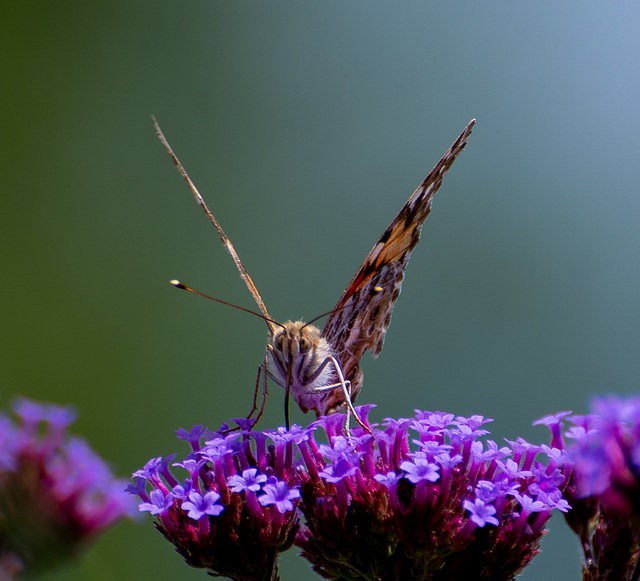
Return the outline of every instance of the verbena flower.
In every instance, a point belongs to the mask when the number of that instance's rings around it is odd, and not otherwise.
[[[15,579],[34,574],[70,559],[112,525],[132,512],[133,504],[124,492],[124,482],[115,479],[106,464],[82,439],[68,434],[66,430],[76,417],[70,408],[20,399],[13,404],[15,418],[0,412],[0,569],[4,579]]]
[[[182,429],[175,433],[191,445],[192,450],[182,462],[173,462],[175,455],[150,460],[143,469],[133,473],[136,483],[127,489],[141,498],[139,510],[150,512],[156,519],[155,525],[191,566],[207,569],[210,573],[244,581],[278,579],[277,555],[292,547],[299,525],[297,464],[294,460],[294,444],[309,436],[310,431],[294,427],[288,432],[283,430],[260,432],[247,431],[228,433],[226,424],[219,432],[208,432],[201,426],[196,426],[189,432]],[[184,472],[179,481],[177,474],[180,468]]]
[[[441,413],[417,412],[415,418],[383,420],[383,428],[371,426],[371,434],[356,426],[348,436],[344,432],[344,415],[335,415],[320,419],[305,430],[294,425],[291,430],[224,432],[207,433],[202,426],[176,432],[192,449],[183,462],[173,462],[175,456],[154,459],[134,475],[136,482],[129,490],[140,497],[140,510],[152,513],[157,527],[189,564],[242,581],[277,579],[277,554],[296,544],[318,573],[329,579],[369,580],[511,579],[535,557],[553,508],[565,511],[569,508],[560,491],[565,484],[564,467],[550,447],[534,446],[521,439],[503,446],[485,439],[487,419],[477,416],[466,418]],[[357,408],[365,424],[371,406]]]
[[[373,436],[356,427],[351,438],[341,435],[343,416],[332,416],[319,421],[317,425],[325,430],[331,446],[319,445],[311,437],[299,445],[305,464],[300,473],[302,499],[299,507],[306,519],[295,541],[315,570],[326,578],[368,580],[511,579],[526,566],[536,554],[553,508],[565,511],[568,507],[558,488],[564,481],[561,471],[542,449],[520,440],[502,448],[490,440],[483,442],[481,438],[489,433],[482,426],[491,421],[479,416],[466,418],[444,413],[417,412],[414,418],[382,421],[383,429],[372,425]],[[555,485],[542,486],[551,475],[557,476]],[[369,406],[361,406],[360,412],[365,422]],[[536,461],[536,456],[548,457],[546,465]]]
[[[592,414],[585,416],[570,416],[565,419],[573,425],[563,434],[569,444],[564,444],[561,434],[566,414],[544,418],[545,422],[552,426],[559,448],[565,449],[574,470],[565,494],[574,508],[565,517],[570,526],[580,539],[584,555],[583,568],[583,580],[611,579],[624,580],[638,579],[640,575],[639,557],[640,549],[640,397],[625,399],[613,397],[595,399],[592,405]]]

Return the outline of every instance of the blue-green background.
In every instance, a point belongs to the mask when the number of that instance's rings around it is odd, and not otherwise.
[[[376,362],[365,356],[366,383],[359,402],[378,402],[377,418],[412,414],[414,407],[494,417],[493,436],[548,441],[545,429],[528,427],[534,418],[567,408],[583,413],[592,394],[637,391],[640,368],[640,248],[638,168],[640,149],[639,5],[635,2],[455,2],[158,0],[136,1],[8,3],[0,20],[2,303],[1,385],[3,405],[17,394],[78,406],[80,417],[74,427],[125,477],[150,457],[186,450],[172,430],[200,423],[213,427],[247,410],[266,337],[262,321],[177,291],[166,282],[174,276],[206,292],[250,308],[253,304],[231,261],[153,134],[150,117],[153,112],[233,241],[275,318],[308,318],[330,309],[361,261],[408,196],[472,117],[479,119],[469,145],[447,177],[413,256],[382,355]],[[125,523],[112,530],[73,568],[50,579],[205,579],[204,572],[189,569],[146,519],[142,524]],[[579,579],[579,545],[556,516],[542,551],[521,579]],[[282,562],[283,580],[317,578],[293,550]],[[282,423],[282,393],[274,388],[263,427]],[[310,421],[296,410],[295,421]]]

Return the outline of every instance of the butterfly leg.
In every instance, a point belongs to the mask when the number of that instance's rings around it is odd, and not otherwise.
[[[263,413],[266,404],[266,400],[268,393],[267,384],[268,374],[266,356],[264,361],[258,368],[256,382],[254,392],[252,408],[246,418],[247,419],[252,419],[252,416],[257,412],[252,428],[257,424]],[[260,390],[261,378],[262,380],[262,399],[258,409],[258,393]]]
[[[320,374],[329,363],[332,363],[338,376],[339,382],[331,385],[313,388],[315,392],[319,392],[324,391],[341,388],[343,392],[347,409],[346,414],[345,430],[349,435],[349,423],[350,415],[353,415],[358,424],[365,429],[368,433],[372,435],[371,429],[360,420],[354,408],[351,398],[351,382],[345,379],[340,364],[334,356],[330,355],[323,362],[315,373],[311,380],[320,375]]]
[[[349,423],[350,415],[352,413],[357,423],[362,427],[371,435],[373,435],[371,430],[358,416],[353,406],[351,398],[351,383],[346,381],[345,381],[343,373],[340,365],[332,354],[328,359],[332,362],[340,380],[340,385],[342,388],[344,394],[347,407],[345,429],[348,436],[349,432]],[[349,387],[347,387],[347,383],[349,383]]]

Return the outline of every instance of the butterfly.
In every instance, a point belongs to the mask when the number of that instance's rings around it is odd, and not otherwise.
[[[364,374],[359,365],[362,355],[369,350],[375,359],[382,349],[385,336],[411,254],[419,240],[423,224],[431,209],[433,199],[446,173],[466,145],[476,119],[469,122],[460,135],[411,196],[371,250],[336,304],[330,312],[307,323],[300,321],[277,322],[271,318],[264,302],[233,246],[170,146],[154,117],[156,133],[198,202],[217,231],[261,313],[237,307],[263,318],[267,324],[269,336],[264,360],[259,368],[253,408],[248,418],[257,412],[256,422],[264,408],[267,376],[285,389],[285,423],[289,426],[289,398],[290,394],[303,412],[314,411],[318,417],[335,413],[345,408],[358,419],[352,404],[362,387]],[[257,397],[261,374],[264,382],[262,404],[258,412]],[[175,280],[171,283],[182,289],[210,298]],[[311,323],[328,315],[322,330]],[[212,299],[228,305],[225,301]]]

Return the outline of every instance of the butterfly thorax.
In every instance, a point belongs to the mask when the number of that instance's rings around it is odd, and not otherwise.
[[[320,329],[310,324],[306,324],[302,321],[288,321],[273,330],[267,348],[269,355],[269,370],[274,380],[282,387],[288,389],[304,413],[311,409],[319,410],[321,401],[326,398],[328,392],[317,389],[336,383],[336,375],[332,365],[328,365],[327,361],[333,354],[330,344],[322,335]]]

